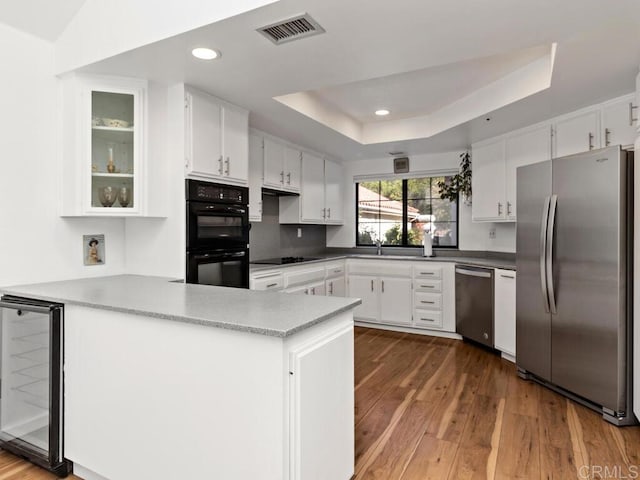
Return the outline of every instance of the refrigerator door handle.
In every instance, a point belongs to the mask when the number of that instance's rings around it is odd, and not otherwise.
[[[555,297],[555,291],[553,275],[553,252],[555,219],[557,206],[557,195],[552,195],[550,201],[546,245],[546,278],[549,306],[552,314],[557,314],[557,311]]]
[[[539,261],[541,289],[544,300],[545,310],[546,314],[550,312],[549,298],[548,294],[547,281],[546,266],[547,236],[550,200],[552,198],[548,196],[545,199],[542,216],[540,231],[540,248]]]

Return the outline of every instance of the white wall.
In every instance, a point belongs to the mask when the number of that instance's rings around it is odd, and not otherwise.
[[[239,14],[272,3],[276,0],[236,0],[232,1],[214,0],[205,1],[199,0],[160,0],[87,0],[56,42],[56,73],[64,73],[115,55]]]
[[[367,175],[388,175],[393,173],[393,162],[391,157],[375,159],[344,162],[344,208],[345,224],[339,227],[327,226],[327,247],[355,247],[355,188],[353,180],[354,176]],[[515,252],[515,224],[472,223],[471,218],[471,207],[461,204],[459,211],[459,249],[467,250]],[[448,170],[457,170],[459,165],[461,151],[436,154],[410,156],[410,172],[424,172]],[[495,229],[495,239],[488,238],[491,228]]]
[[[2,112],[0,116],[0,151],[2,155],[0,175],[0,285],[36,282],[78,277],[118,274],[124,271],[124,222],[119,219],[63,219],[58,216],[60,158],[59,154],[58,87],[54,72],[54,47],[49,43],[0,24],[0,72],[3,87],[0,91],[0,104]],[[106,265],[83,266],[82,234],[106,234]]]

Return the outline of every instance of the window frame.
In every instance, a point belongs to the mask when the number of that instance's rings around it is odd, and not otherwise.
[[[371,181],[402,180],[402,224],[401,244],[381,244],[386,248],[423,248],[422,245],[409,245],[408,242],[408,181],[412,179],[421,178],[430,178],[452,176],[457,172],[438,172],[436,173],[427,173],[417,174],[402,178],[379,176],[381,177],[368,176],[365,178],[354,178],[355,196],[355,243],[356,247],[367,247],[376,246],[373,244],[359,243],[359,184],[364,182]],[[433,249],[459,249],[460,227],[460,198],[458,194],[456,201],[456,226],[455,245],[434,245]]]

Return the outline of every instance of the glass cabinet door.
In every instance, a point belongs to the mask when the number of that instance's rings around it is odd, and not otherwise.
[[[136,175],[135,148],[135,110],[136,100],[134,94],[108,92],[93,90],[91,96],[91,208],[134,209],[134,180]]]

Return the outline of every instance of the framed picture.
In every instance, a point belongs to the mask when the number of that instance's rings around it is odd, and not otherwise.
[[[105,265],[105,234],[95,234],[93,235],[83,235],[83,251],[84,265],[92,266],[95,265]]]

